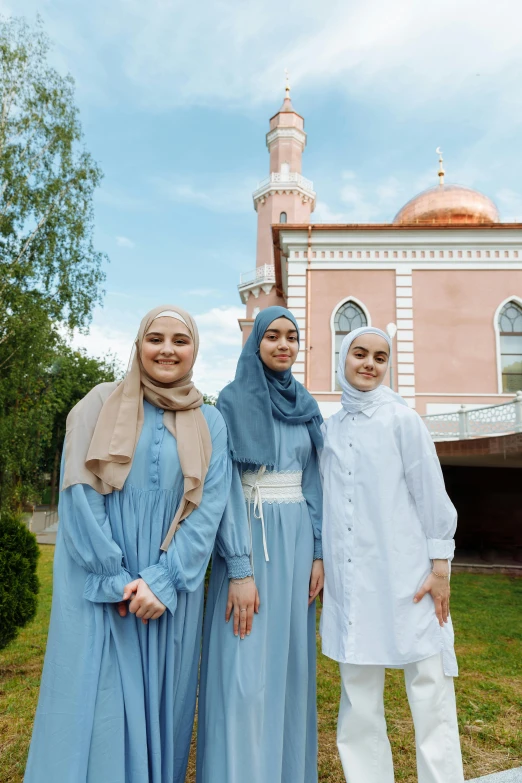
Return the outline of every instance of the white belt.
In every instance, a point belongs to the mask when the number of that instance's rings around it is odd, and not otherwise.
[[[266,471],[266,466],[262,466],[258,471],[247,471],[243,473],[241,479],[245,498],[248,504],[248,522],[251,530],[251,502],[254,506],[254,518],[259,519],[261,523],[265,561],[269,561],[266,536],[266,532],[263,511],[263,503],[299,503],[305,501],[302,489],[302,471],[282,472]]]

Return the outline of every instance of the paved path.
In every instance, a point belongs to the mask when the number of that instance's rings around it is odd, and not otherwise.
[[[469,783],[522,783],[522,767],[481,777],[467,782]]]

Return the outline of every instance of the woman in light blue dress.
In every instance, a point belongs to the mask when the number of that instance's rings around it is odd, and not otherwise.
[[[184,783],[195,707],[202,620],[204,576],[229,492],[231,471],[224,420],[214,407],[206,406],[190,378],[198,347],[197,325],[180,307],[163,306],[148,313],[140,326],[134,358],[123,383],[96,386],[70,413],[66,438],[59,512],[60,521],[54,563],[54,588],[51,621],[37,713],[24,783]],[[221,524],[220,547],[234,562],[248,561],[248,550],[235,549],[234,531]]]
[[[205,619],[198,717],[197,782],[207,783],[317,783],[316,651],[315,598],[323,586],[321,535],[322,494],[316,453],[322,444],[320,426],[322,419],[316,402],[290,372],[299,348],[299,330],[293,315],[283,307],[269,307],[257,316],[250,336],[240,357],[235,380],[221,392],[218,404],[227,424],[230,450],[234,463],[231,494],[222,523],[229,527],[233,518],[238,536],[251,527],[254,578],[259,594],[259,607],[251,633],[235,635],[230,623],[224,621],[230,610],[229,585],[226,563],[218,547],[214,552]],[[243,589],[235,583],[230,590]]]

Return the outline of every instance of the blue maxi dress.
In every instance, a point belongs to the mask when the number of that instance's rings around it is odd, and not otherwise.
[[[261,524],[250,503],[254,573],[260,596],[260,611],[254,618],[252,633],[243,640],[233,635],[232,621],[225,623],[228,583],[226,563],[217,547],[214,554],[205,616],[198,716],[197,783],[317,783],[316,648],[315,603],[308,608],[309,583],[314,556],[321,557],[322,492],[316,453],[305,425],[292,425],[274,419],[277,458],[275,472],[302,471],[303,502],[263,502],[263,509],[269,562],[265,558]],[[230,526],[229,518],[233,517],[237,535],[248,533],[247,505],[241,482],[241,473],[258,470],[257,466],[234,463],[231,493],[222,524]]]
[[[229,492],[231,477],[226,428],[221,414],[212,406],[202,406],[212,439],[212,455],[201,504],[181,525],[165,554],[159,550],[182,496],[183,481],[175,439],[163,424],[163,411],[144,401],[144,424],[124,488],[104,497],[87,485],[74,485],[61,493],[59,512],[60,520],[54,562],[54,587],[51,619],[39,700],[24,783],[184,783],[195,708],[203,606],[203,579]],[[163,616],[145,625],[131,614],[122,619],[113,604],[121,599],[125,585],[140,575],[167,608]],[[220,547],[236,562],[248,561],[248,548],[236,550],[233,528],[220,524]]]

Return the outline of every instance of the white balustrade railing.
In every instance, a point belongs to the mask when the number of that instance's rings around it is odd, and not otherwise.
[[[477,438],[511,433],[522,432],[522,392],[518,391],[513,401],[507,403],[474,409],[468,409],[462,404],[460,411],[433,415],[427,415],[422,417],[431,435],[434,440],[447,440]]]
[[[53,525],[58,522],[58,510],[54,509],[47,512],[45,514],[43,529],[44,531]]]
[[[257,190],[264,189],[272,184],[291,185],[297,185],[302,188],[309,191],[313,191],[313,182],[296,172],[272,172],[270,176],[258,183]]]
[[[262,284],[266,282],[275,282],[275,266],[273,265],[265,264],[247,272],[240,274],[240,287],[257,283]]]

